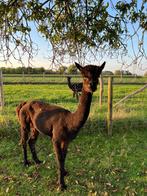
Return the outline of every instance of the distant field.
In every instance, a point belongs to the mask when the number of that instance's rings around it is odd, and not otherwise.
[[[86,196],[92,196],[127,195],[131,196],[136,195],[142,196],[147,194],[147,118],[147,89],[143,92],[128,100],[114,110],[113,119],[113,134],[111,138],[107,136],[106,122],[107,112],[107,85],[104,86],[104,96],[102,108],[100,110],[98,99],[98,91],[94,93],[93,101],[91,107],[91,111],[88,120],[78,136],[71,144],[69,148],[69,152],[66,161],[66,166],[70,174],[66,178],[67,190],[63,193],[57,192],[57,180],[56,163],[50,139],[44,135],[40,135],[36,145],[39,158],[44,161],[42,165],[37,166],[33,164],[29,168],[24,168],[22,161],[22,149],[18,144],[19,140],[19,136],[18,132],[19,128],[15,113],[15,108],[22,100],[35,99],[40,99],[47,102],[60,105],[72,111],[77,108],[77,102],[72,96],[72,92],[68,89],[67,85],[49,85],[4,85],[5,105],[4,111],[0,115],[0,191],[0,195],[6,195],[49,196],[60,195],[69,196],[73,195]],[[115,103],[126,95],[140,88],[140,85],[113,85],[114,95],[113,103]],[[32,158],[29,153],[30,160]],[[34,79],[40,80],[35,77]]]
[[[22,82],[43,82],[47,83],[45,82],[56,83],[67,83],[67,75],[58,75],[54,74],[56,75],[51,74],[45,75],[41,74],[27,75],[13,74],[15,75],[11,74],[6,74],[8,75],[4,75],[3,79],[4,83],[7,82],[19,82],[17,83]],[[73,78],[73,81],[81,81],[81,76],[77,75],[78,76],[73,75],[69,75]]]
[[[4,74],[3,79],[4,83],[13,83],[13,82],[17,83],[21,82],[26,83],[38,82],[45,83],[67,83],[67,76],[69,75],[46,74],[32,74],[28,75],[14,74]],[[121,76],[114,76],[114,83],[147,83],[147,77],[143,77],[127,76],[119,77]],[[81,82],[81,76],[79,75],[70,75],[72,78],[71,82]],[[108,76],[104,76],[104,81],[106,84]]]

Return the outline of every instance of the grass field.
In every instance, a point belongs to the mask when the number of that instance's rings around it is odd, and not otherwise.
[[[5,102],[5,108],[0,117],[0,195],[14,195],[29,196],[68,195],[91,196],[100,195],[104,196],[115,195],[124,195],[128,196],[139,195],[147,195],[147,97],[147,90],[136,96],[132,99],[122,104],[119,108],[115,109],[113,117],[114,121],[113,126],[113,135],[110,137],[107,136],[106,122],[107,100],[107,87],[105,87],[104,94],[104,103],[102,109],[99,108],[98,101],[98,91],[94,95],[90,115],[88,120],[77,137],[70,145],[68,155],[66,161],[66,167],[69,173],[65,180],[68,186],[67,190],[62,193],[57,191],[57,179],[56,164],[51,142],[49,138],[41,134],[36,145],[39,158],[44,161],[40,166],[33,164],[29,167],[25,168],[22,163],[22,147],[18,145],[19,141],[19,133],[18,135],[19,126],[15,114],[15,109],[21,100],[38,99],[63,106],[73,111],[77,108],[77,104],[76,100],[72,98],[72,94],[69,90],[66,85],[8,85],[4,86]],[[140,86],[125,85],[119,86],[114,86],[114,103],[130,92],[137,90]],[[29,152],[30,160],[31,156]]]

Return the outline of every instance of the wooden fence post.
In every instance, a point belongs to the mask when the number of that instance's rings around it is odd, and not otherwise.
[[[43,80],[45,77],[45,72],[43,72],[43,75],[42,73],[43,76]]]
[[[102,108],[103,94],[103,79],[102,74],[99,79],[100,87],[99,98],[99,102],[100,108]]]
[[[3,88],[3,81],[2,74],[2,70],[0,70],[0,110],[2,110],[4,105],[4,101]]]
[[[22,74],[23,82],[25,79],[25,75],[23,70]]]
[[[110,77],[108,79],[108,108],[107,121],[108,135],[112,135],[112,111],[113,113],[112,108],[113,94],[113,86],[112,81],[113,83],[113,79],[114,78]]]

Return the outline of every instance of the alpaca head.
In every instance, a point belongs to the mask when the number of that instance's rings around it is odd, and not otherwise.
[[[105,66],[105,62],[106,63],[105,61],[101,66],[89,65],[88,65],[84,67],[83,67],[77,63],[75,63],[77,68],[79,69],[82,75],[83,79],[83,88],[86,92],[90,92],[91,93],[95,91],[96,91],[98,82],[98,79],[101,73]]]

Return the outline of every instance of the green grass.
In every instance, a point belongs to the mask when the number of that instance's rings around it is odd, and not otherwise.
[[[50,138],[43,135],[39,136],[36,146],[39,158],[44,162],[38,166],[33,164],[29,167],[25,168],[22,163],[22,147],[18,145],[19,141],[19,136],[18,132],[19,128],[15,113],[15,109],[21,100],[36,99],[40,99],[44,101],[60,105],[74,111],[77,106],[76,100],[72,98],[72,94],[69,90],[66,85],[19,85],[15,86],[11,85],[4,86],[5,102],[5,108],[0,117],[0,195],[30,195],[34,196],[39,195],[44,196],[53,195],[77,195],[82,196],[87,195],[91,196],[98,195],[141,195],[147,195],[147,121],[147,90],[122,104],[118,108],[114,110],[113,135],[110,137],[107,136],[106,126],[107,96],[107,87],[105,87],[104,94],[104,101],[102,109],[99,108],[98,101],[98,91],[94,95],[90,114],[88,120],[77,137],[70,145],[68,155],[66,161],[66,167],[70,175],[65,178],[66,183],[68,186],[67,190],[62,193],[57,191],[57,172],[55,159]],[[139,86],[114,86],[114,104],[126,95],[141,87]],[[29,153],[29,159],[31,159],[30,151]]]

